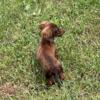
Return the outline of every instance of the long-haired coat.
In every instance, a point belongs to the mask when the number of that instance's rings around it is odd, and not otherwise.
[[[64,31],[64,30],[59,28],[58,26],[53,23],[47,21],[43,21],[45,22],[42,22],[39,26],[41,33],[41,39],[37,52],[37,58],[39,61],[42,67],[42,69],[44,73],[47,80],[47,84],[50,85],[54,84],[56,82],[56,78],[59,78],[60,80],[64,80],[65,76],[64,78],[64,74],[63,69],[61,64],[57,58],[56,56],[55,49],[54,39],[55,37],[59,37],[63,35]]]

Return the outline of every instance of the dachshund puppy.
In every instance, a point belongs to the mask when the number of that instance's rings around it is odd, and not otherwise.
[[[39,26],[41,33],[41,40],[37,51],[37,55],[36,55],[38,60],[39,60],[40,63],[42,67],[42,69],[44,73],[47,80],[47,84],[49,85],[53,85],[56,81],[56,78],[59,78],[60,80],[64,80],[65,76],[64,78],[64,74],[62,66],[58,59],[57,60],[55,49],[54,38],[56,37],[60,37],[64,34],[64,30],[59,28],[58,26],[53,23],[47,21],[43,21],[45,22],[42,22]]]

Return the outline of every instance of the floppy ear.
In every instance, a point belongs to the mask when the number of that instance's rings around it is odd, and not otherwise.
[[[43,30],[45,26],[45,24],[40,24],[39,27],[40,30]]]
[[[40,23],[39,28],[41,30],[42,30],[50,23],[47,21],[42,21],[44,22]]]

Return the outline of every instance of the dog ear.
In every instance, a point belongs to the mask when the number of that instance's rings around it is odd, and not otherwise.
[[[41,30],[42,30],[50,23],[47,21],[42,21],[44,22],[40,23],[39,28]]]

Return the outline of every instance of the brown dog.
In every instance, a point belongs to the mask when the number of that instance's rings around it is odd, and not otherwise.
[[[56,56],[55,50],[54,39],[55,37],[59,37],[63,35],[64,31],[64,30],[59,28],[58,26],[53,23],[47,22],[49,21],[46,21],[42,22],[39,26],[39,27],[41,31],[41,36],[42,38],[39,46],[37,52],[37,58],[39,61],[41,65],[47,80],[47,84],[50,85],[54,84],[56,80],[56,76],[58,75],[61,80],[64,80],[65,77],[64,76],[63,68],[62,68],[61,64],[58,60]]]

